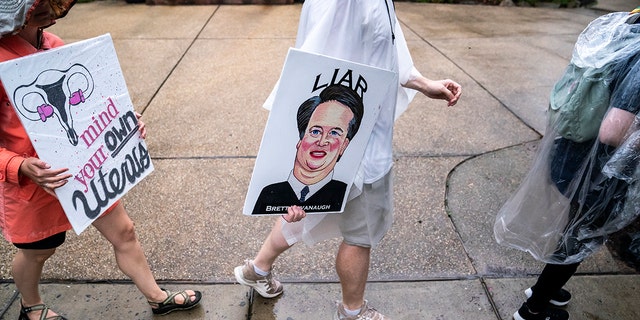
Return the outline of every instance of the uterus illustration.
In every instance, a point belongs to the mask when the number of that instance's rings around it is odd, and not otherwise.
[[[40,73],[31,84],[19,86],[14,92],[14,101],[17,109],[23,117],[31,121],[44,123],[52,118],[56,119],[65,131],[69,141],[75,147],[78,143],[78,136],[73,125],[73,108],[82,103],[92,94],[94,87],[94,82],[90,72],[86,67],[80,64],[74,64],[69,69],[63,70],[49,69]]]

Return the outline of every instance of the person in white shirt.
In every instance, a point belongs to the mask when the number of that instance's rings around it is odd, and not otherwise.
[[[310,245],[329,238],[342,236],[343,240],[339,247],[336,260],[336,269],[342,288],[342,300],[338,302],[334,319],[354,319],[358,318],[385,319],[382,314],[369,306],[364,296],[368,273],[371,248],[377,246],[391,226],[393,220],[392,177],[392,145],[394,120],[405,110],[417,90],[430,98],[446,100],[449,107],[456,104],[462,92],[459,84],[449,79],[436,81],[425,78],[415,69],[403,34],[395,15],[393,4],[390,0],[355,0],[351,1],[329,0],[306,0],[302,8],[295,48],[393,71],[398,75],[397,84],[381,104],[381,109],[368,142],[363,159],[348,197],[348,201],[342,214],[314,214],[307,217],[304,210],[297,206],[289,207],[288,212],[277,221],[256,256],[234,270],[238,282],[253,287],[261,296],[269,298],[280,295],[283,291],[282,285],[272,276],[271,269],[278,256],[301,240]],[[268,99],[264,106],[269,110],[272,99]]]

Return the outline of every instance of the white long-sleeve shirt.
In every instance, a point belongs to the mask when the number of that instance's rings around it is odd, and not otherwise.
[[[415,91],[403,88],[400,84],[406,83],[416,72],[401,27],[396,18],[393,3],[389,0],[306,0],[302,8],[295,47],[302,50],[389,70],[397,74],[397,87],[382,101],[381,110],[370,137],[362,162],[353,184],[360,190],[363,183],[373,183],[388,173],[393,164],[392,153],[393,125],[396,118],[405,111],[410,101],[415,95]],[[265,108],[270,109],[275,90],[265,104]]]

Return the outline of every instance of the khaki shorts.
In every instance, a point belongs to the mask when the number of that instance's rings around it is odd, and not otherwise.
[[[362,193],[358,196],[347,203],[344,211],[341,215],[339,226],[345,243],[363,247],[374,247],[379,243],[390,228],[393,222],[393,199],[392,174],[390,171],[381,179],[371,184],[364,184]]]

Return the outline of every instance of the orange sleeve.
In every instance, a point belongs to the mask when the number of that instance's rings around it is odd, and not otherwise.
[[[19,171],[21,163],[23,162],[25,158],[15,153],[0,147],[0,182],[7,182],[15,184],[19,184]]]

